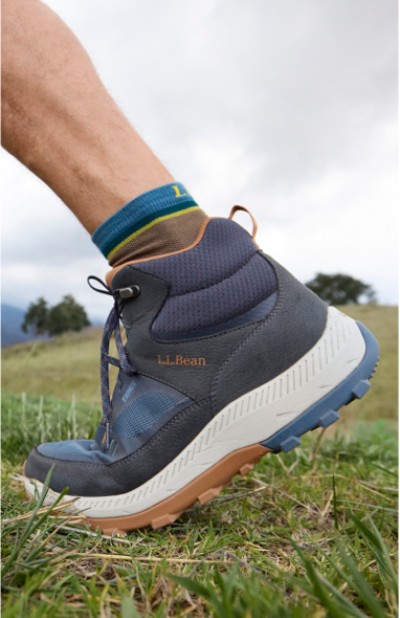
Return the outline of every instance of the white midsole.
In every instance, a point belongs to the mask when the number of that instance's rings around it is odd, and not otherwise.
[[[135,489],[123,494],[95,497],[77,497],[70,495],[64,497],[64,501],[75,500],[69,508],[83,512],[87,517],[114,517],[135,514],[151,507],[176,493],[227,455],[238,449],[265,441],[341,383],[360,364],[365,352],[365,342],[355,321],[330,306],[328,312],[326,328],[321,338],[303,357],[287,370],[272,380],[236,399],[219,412],[184,450],[171,462],[155,476]],[[33,495],[42,489],[42,483],[25,477],[25,487],[29,494]],[[52,504],[59,494],[50,490],[47,496],[47,504]]]

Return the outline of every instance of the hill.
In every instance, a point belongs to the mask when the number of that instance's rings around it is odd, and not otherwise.
[[[30,334],[24,333],[21,329],[21,325],[23,321],[25,313],[25,310],[8,304],[1,304],[1,346],[6,347],[17,343],[43,339],[43,337],[35,337]]]
[[[73,396],[79,401],[95,404],[100,403],[99,369],[100,347],[102,329],[90,328],[80,333],[68,333],[48,341],[20,344],[2,350],[3,366],[2,388],[7,392],[49,395],[70,401]],[[381,350],[380,363],[373,380],[373,387],[370,394],[361,402],[355,402],[351,407],[351,416],[357,418],[358,411],[365,418],[378,418],[397,419],[397,392],[398,360],[397,355],[398,307],[364,305],[362,306],[346,306],[343,311],[361,321],[374,333],[380,344]]]
[[[2,389],[8,392],[19,393],[24,392],[34,394],[49,395],[68,400],[73,396],[82,401],[89,402],[100,402],[100,389],[99,385],[101,328],[89,328],[77,333],[66,333],[48,340],[22,343],[2,349]]]

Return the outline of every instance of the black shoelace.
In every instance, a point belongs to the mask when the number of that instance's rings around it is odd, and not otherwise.
[[[137,297],[140,293],[140,288],[135,285],[126,288],[122,288],[112,291],[100,278],[93,276],[89,276],[87,280],[89,285],[94,291],[112,296],[114,297],[114,304],[107,319],[104,327],[101,345],[100,370],[101,392],[103,412],[103,416],[102,423],[105,427],[105,448],[108,449],[111,443],[112,415],[112,406],[110,394],[109,375],[109,366],[110,364],[115,366],[129,376],[135,375],[136,371],[130,362],[128,356],[127,351],[122,341],[120,326],[120,308],[118,302],[119,299],[127,299]],[[116,343],[118,358],[113,357],[109,353],[110,341],[113,334]],[[92,279],[100,284],[103,289],[99,289],[91,284]]]

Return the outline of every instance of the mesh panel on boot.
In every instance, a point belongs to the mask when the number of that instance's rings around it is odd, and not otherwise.
[[[163,424],[185,405],[190,401],[186,396],[172,388],[160,382],[139,374],[128,376],[121,371],[114,391],[112,400],[113,410],[113,417],[112,426],[113,434],[124,440],[128,440],[143,435],[150,429],[154,430],[157,423]]]

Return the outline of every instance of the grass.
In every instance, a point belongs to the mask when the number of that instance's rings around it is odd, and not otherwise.
[[[237,477],[221,495],[200,509],[197,505],[166,529],[134,531],[127,536],[107,538],[80,525],[62,509],[43,507],[43,494],[33,506],[26,501],[19,477],[24,459],[33,445],[43,441],[92,436],[101,410],[94,396],[78,397],[82,387],[89,388],[78,381],[79,370],[91,357],[97,335],[85,334],[78,362],[72,352],[80,337],[65,337],[38,348],[34,363],[29,360],[29,345],[6,350],[3,368],[8,391],[35,392],[27,378],[20,388],[7,371],[24,362],[26,368],[36,367],[36,395],[4,394],[2,403],[3,483],[3,616],[7,618],[112,617],[131,618],[135,616],[249,618],[393,617],[397,616],[396,558],[397,554],[397,442],[394,419],[396,404],[396,350],[394,332],[395,308],[353,308],[366,314],[361,318],[378,334],[383,356],[370,393],[360,402],[354,402],[345,410],[343,429],[309,433],[300,447],[287,454],[266,456],[247,477]],[[75,398],[63,398],[68,386],[51,384],[52,360],[64,368],[66,380],[76,381]]]
[[[398,416],[398,308],[368,305],[360,306],[347,306],[342,310],[352,317],[364,323],[377,338],[380,346],[380,356],[379,365],[373,380],[373,389],[369,397],[351,408],[352,413],[357,414],[358,410],[362,411],[363,418],[371,419],[378,418],[389,418],[397,420]]]
[[[42,440],[91,435],[94,427],[90,406],[37,397],[5,396],[3,402],[3,565],[3,616],[123,616],[280,616],[396,616],[397,604],[395,575],[397,483],[397,448],[395,435],[386,422],[366,422],[350,438],[339,434],[332,439],[326,439],[316,432],[306,438],[303,446],[286,455],[267,456],[248,477],[237,478],[221,496],[202,508],[195,507],[167,529],[134,531],[125,538],[108,539],[77,525],[64,511],[52,513],[38,502],[33,517],[18,478],[23,460],[33,444]]]
[[[2,390],[17,393],[25,392],[33,394],[48,395],[63,399],[71,400],[71,396],[75,396],[77,400],[92,403],[100,403],[100,395],[99,380],[101,329],[91,328],[79,333],[67,333],[48,341],[24,343],[9,347],[2,350]]]

